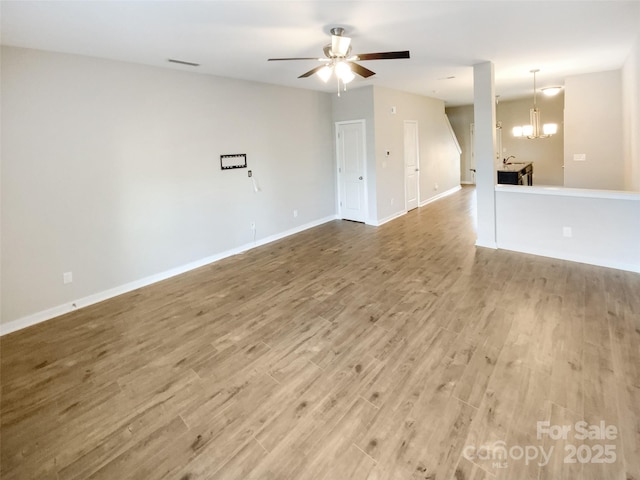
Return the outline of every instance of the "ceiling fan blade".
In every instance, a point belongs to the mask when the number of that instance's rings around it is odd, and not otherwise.
[[[316,67],[309,71],[299,76],[298,78],[306,78],[314,74],[326,66],[327,65],[322,65],[317,67]]]
[[[367,78],[375,74],[376,73],[360,65],[353,62],[348,62],[353,72],[365,78]]]
[[[358,60],[368,60],[391,59],[399,59],[410,58],[410,51],[398,51],[394,52],[385,52],[356,54]]]
[[[332,35],[331,50],[334,56],[346,56],[350,46],[351,38],[336,35]]]
[[[316,57],[294,57],[292,58],[270,58],[266,60],[269,61],[279,61],[298,60],[310,60],[323,61],[327,59],[323,59]]]

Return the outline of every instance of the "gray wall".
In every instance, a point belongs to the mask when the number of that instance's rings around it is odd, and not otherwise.
[[[547,123],[555,123],[559,126],[557,134],[547,138],[535,139],[517,138],[513,136],[512,131],[514,126],[530,124],[529,111],[533,104],[533,97],[507,101],[500,101],[497,106],[497,121],[502,122],[502,151],[499,157],[504,158],[515,154],[517,161],[530,162],[534,163],[534,185],[545,185],[562,186],[564,181],[563,166],[564,124],[563,126],[564,94],[560,93],[556,97],[537,96],[537,105],[540,110],[542,124]]]
[[[558,123],[558,133],[549,138],[539,139],[526,139],[513,137],[512,130],[514,126],[529,124],[529,111],[533,103],[533,96],[520,99],[499,102],[496,108],[496,120],[502,122],[502,142],[503,150],[500,154],[500,158],[505,158],[511,155],[515,155],[518,161],[530,162],[534,163],[534,184],[559,186],[563,186],[563,159],[564,129],[563,120],[564,96],[562,93],[555,97],[538,96],[537,103],[540,110],[543,123]],[[473,122],[473,106],[449,107],[446,111],[463,150],[461,161],[461,182],[471,182],[473,178],[470,169],[472,165],[471,153],[470,126]]]
[[[474,167],[472,156],[472,143],[470,127],[474,122],[474,105],[464,105],[466,106],[450,107],[446,108],[446,113],[453,129],[456,135],[462,151],[460,162],[460,181],[463,183],[475,183],[475,177],[470,169]]]
[[[13,48],[2,48],[2,324],[241,246],[255,241],[249,223],[256,222],[256,241],[335,215],[335,183],[330,94],[287,88],[84,57]],[[255,193],[246,169],[220,171],[219,154],[244,153],[262,191]],[[62,272],[73,272],[73,284],[62,285]]]
[[[565,93],[555,97],[537,96],[543,123],[558,123],[558,134],[546,139],[517,139],[510,134],[513,126],[528,123],[528,114],[533,98],[505,101],[500,101],[497,107],[497,120],[502,122],[502,159],[513,154],[520,161],[530,161],[534,163],[534,184],[610,190],[631,190],[640,191],[640,150],[636,125],[640,122],[640,115],[637,84],[632,83],[634,78],[640,78],[640,62],[633,52],[623,70],[604,72],[568,77],[565,81]],[[463,149],[461,172],[463,182],[471,179],[468,169],[470,163],[469,124],[473,122],[473,106],[447,108],[447,113]],[[573,161],[573,153],[585,153],[587,160],[583,162]],[[622,89],[622,72],[625,72],[625,90]]]
[[[566,77],[565,82],[565,105],[564,186],[580,188],[618,190],[624,190],[627,185],[625,178],[625,160],[623,152],[622,99],[621,70]],[[586,154],[586,161],[574,161],[574,154]]]
[[[377,225],[376,187],[376,162],[374,105],[373,86],[367,86],[362,88],[350,89],[339,97],[335,94],[332,95],[332,116],[333,122],[357,120],[365,120],[366,150],[366,154],[367,206],[367,217],[366,224]]]
[[[404,169],[404,120],[418,121],[420,152],[420,204],[424,203],[440,194],[458,186],[460,182],[460,158],[449,131],[444,114],[444,102],[436,99],[376,86],[370,86],[348,91],[340,97],[333,96],[333,122],[362,119],[366,120],[367,152],[368,223],[375,225],[385,222],[405,212]],[[391,112],[392,107],[396,108],[396,113]],[[386,150],[391,154],[386,156]]]
[[[622,70],[623,143],[625,190],[640,192],[640,35],[638,35],[634,46]]]
[[[378,221],[383,222],[405,211],[404,120],[413,120],[418,122],[420,167],[420,190],[419,201],[422,205],[428,200],[460,185],[460,156],[450,133],[444,113],[444,101],[376,86],[374,92],[376,130],[377,184],[377,197]],[[386,158],[384,150],[389,150],[392,154]],[[396,113],[391,113],[392,107],[396,107]]]

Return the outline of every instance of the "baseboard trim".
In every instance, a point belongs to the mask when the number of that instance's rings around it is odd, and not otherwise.
[[[394,214],[378,221],[375,225],[376,226],[380,226],[404,215],[408,212],[405,211],[401,211]]]
[[[460,181],[460,184],[463,185],[475,185],[475,182],[471,181],[469,181],[463,180],[465,181]]]
[[[478,239],[475,244],[478,247],[494,249],[494,250],[499,248],[498,247],[495,242],[485,242]]]
[[[419,203],[419,206],[422,207],[428,204],[436,201],[442,198],[457,192],[461,190],[462,187],[459,185],[455,187],[454,187],[439,194],[429,198]]]
[[[134,281],[100,292],[11,321],[5,324],[0,324],[0,336],[8,334],[43,322],[65,314],[109,299],[158,282],[216,262],[223,259],[284,238],[337,219],[336,214],[294,228],[223,252],[153,275]]]
[[[419,203],[418,207],[422,207],[461,190],[462,187],[459,185],[454,187],[435,196],[423,201]],[[404,215],[409,212],[405,210],[394,213],[394,214],[377,221],[376,223],[371,224],[375,226],[380,226]]]
[[[524,247],[520,245],[498,243],[497,248],[516,252],[569,261],[597,266],[633,272],[640,273],[640,265],[611,261],[601,258],[581,255],[577,255],[569,253],[536,248]]]

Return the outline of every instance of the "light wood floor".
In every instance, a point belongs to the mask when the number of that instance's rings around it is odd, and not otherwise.
[[[377,228],[349,222],[336,221],[175,278],[3,337],[1,341],[2,401],[1,479],[94,479],[415,480],[640,479],[640,275],[516,253],[475,248],[473,225],[474,189],[467,189]],[[616,439],[578,441],[573,430],[565,441],[536,436],[536,422],[573,426],[579,420],[618,427]],[[554,448],[545,467],[518,457],[520,452]],[[564,463],[574,446],[582,459],[616,457],[612,463]],[[501,461],[488,454],[502,440],[508,453]]]

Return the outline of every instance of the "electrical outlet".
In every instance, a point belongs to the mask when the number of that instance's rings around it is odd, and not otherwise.
[[[438,183],[435,183],[434,186],[434,190],[436,190],[436,192],[439,188],[439,187]]]
[[[63,284],[67,284],[72,283],[73,279],[73,277],[72,272],[64,272],[63,275]]]
[[[562,227],[562,231],[563,237],[569,238],[572,237],[572,228],[567,226]]]
[[[299,210],[295,209],[293,211],[293,217],[296,218],[298,217],[298,211]]]
[[[394,205],[394,198],[391,198],[390,200],[390,204],[393,205]]]
[[[253,220],[251,223],[250,221],[250,228],[252,231],[256,229],[256,224]]]

